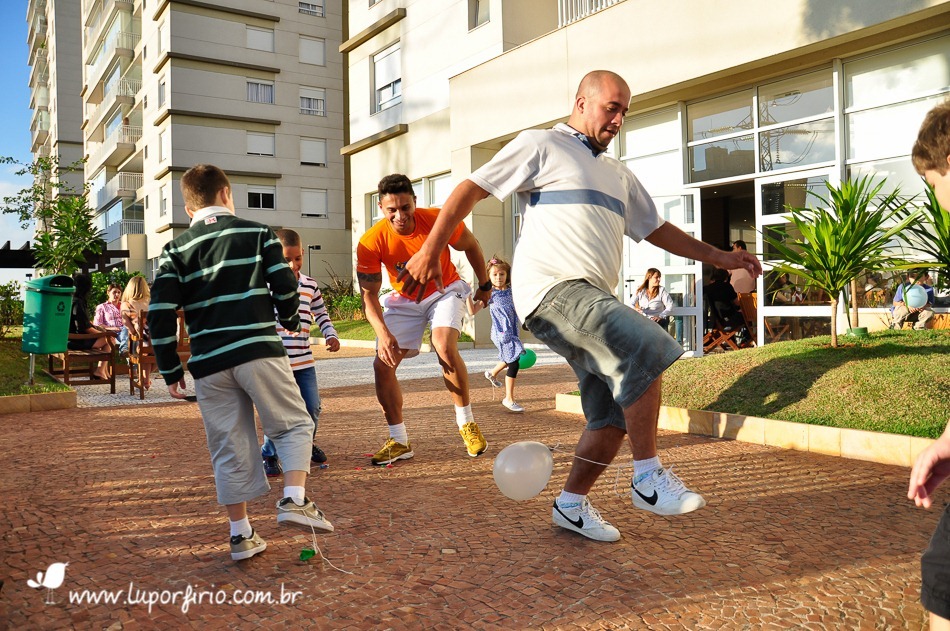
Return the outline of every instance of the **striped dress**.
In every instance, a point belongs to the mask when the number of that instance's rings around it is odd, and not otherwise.
[[[167,384],[177,383],[184,375],[177,351],[177,326],[176,309],[183,308],[192,354],[188,362],[189,371],[197,379],[261,358],[287,356],[277,331],[274,314],[275,307],[280,324],[288,330],[299,330],[297,281],[283,257],[280,241],[268,226],[239,218],[223,207],[207,207],[195,213],[190,228],[164,246],[159,262],[159,269],[152,286],[148,318],[157,364]]]
[[[295,337],[290,335],[289,331],[278,324],[277,329],[290,360],[292,370],[302,370],[315,365],[310,344],[310,331],[314,324],[319,327],[324,338],[339,337],[329,317],[322,294],[315,280],[301,273],[298,279],[299,308],[300,328],[301,334]]]

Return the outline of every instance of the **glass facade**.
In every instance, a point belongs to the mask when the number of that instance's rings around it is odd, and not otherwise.
[[[785,217],[788,207],[815,207],[829,197],[826,183],[868,176],[885,183],[882,193],[898,190],[909,198],[925,190],[908,157],[924,113],[950,95],[950,35],[946,34],[767,82],[627,119],[612,149],[649,190],[661,216],[688,232],[716,244],[717,236],[704,234],[711,221],[730,217],[714,194],[749,187],[755,201],[755,243],[748,248],[759,253],[767,269],[757,288],[765,297],[759,304],[755,326],[761,343],[830,333],[830,298],[794,275],[784,280],[770,269],[778,254],[760,236],[791,228]],[[689,351],[698,351],[694,333],[701,320],[692,309],[702,309],[703,267],[644,243],[628,242],[625,249],[622,298],[628,302],[648,267],[658,267],[676,305],[669,332]],[[900,275],[874,273],[858,279],[857,303],[862,310],[885,319]],[[733,233],[731,223],[723,234]]]

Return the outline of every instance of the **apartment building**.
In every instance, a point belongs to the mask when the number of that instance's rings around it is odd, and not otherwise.
[[[325,281],[329,270],[348,278],[351,273],[349,218],[344,197],[342,56],[338,52],[343,27],[340,6],[321,0],[82,0],[81,96],[84,109],[81,126],[87,160],[86,169],[96,221],[111,248],[131,251],[125,268],[154,274],[161,248],[189,225],[178,183],[183,172],[197,163],[214,163],[230,173],[237,215],[279,228],[297,229],[307,247],[303,271]]]
[[[61,165],[66,166],[81,160],[83,156],[83,140],[80,128],[82,117],[82,101],[78,94],[81,88],[81,45],[80,10],[77,3],[64,0],[30,0],[27,5],[29,65],[30,107],[33,111],[31,122],[31,151],[36,158],[58,156]],[[66,184],[73,189],[81,189],[83,181],[81,171],[63,176]]]
[[[474,54],[469,48],[482,34],[462,27],[482,2],[457,2],[434,16],[429,2],[352,0],[349,24],[366,24],[365,42],[356,41],[349,62],[353,216],[355,239],[358,220],[372,222],[374,182],[361,169],[377,174],[400,168],[421,181],[416,195],[429,203],[445,196],[428,190],[433,175],[454,184],[473,172],[523,129],[544,128],[567,119],[578,82],[589,70],[606,68],[625,76],[633,92],[631,110],[610,152],[638,174],[664,217],[701,240],[724,247],[740,238],[767,260],[774,256],[761,234],[784,224],[784,204],[807,205],[830,183],[867,174],[910,196],[924,189],[910,163],[909,152],[924,112],[950,94],[950,1],[931,0],[909,3],[794,0],[777,4],[751,0],[722,3],[683,0],[672,16],[669,3],[652,0],[555,0],[533,3],[539,31],[518,42],[499,35]],[[704,266],[628,240],[618,295],[628,301],[649,267],[659,268],[676,304],[671,332],[690,354],[702,353]],[[780,323],[790,334],[803,337],[829,332],[829,306],[819,295],[789,306],[772,301],[774,274],[768,272],[758,281],[758,343],[772,342],[771,325]],[[491,198],[477,204],[469,222],[486,251],[512,254],[525,206],[515,198],[500,202]],[[860,324],[873,327],[886,323],[892,278],[875,276],[859,279]],[[379,87],[373,77],[390,77],[383,53],[393,44],[401,46],[402,111],[374,111],[388,94],[371,99]],[[507,11],[525,8],[518,0],[487,1],[488,24],[504,33]],[[420,93],[410,94],[410,83],[432,74],[433,67],[446,67],[449,84],[430,82]],[[487,339],[488,322],[475,319],[476,340]],[[425,119],[415,114],[438,102],[438,110]],[[453,62],[478,59],[466,68]]]

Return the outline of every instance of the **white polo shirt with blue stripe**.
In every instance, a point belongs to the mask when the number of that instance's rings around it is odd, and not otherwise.
[[[584,279],[614,296],[619,285],[624,234],[637,241],[641,241],[664,223],[649,195],[631,171],[616,159],[593,150],[586,137],[562,122],[549,130],[530,130],[522,132],[485,165],[470,176],[471,181],[501,201],[516,192],[524,219],[512,266],[512,286],[516,311],[522,322],[535,310],[550,289],[567,280]]]

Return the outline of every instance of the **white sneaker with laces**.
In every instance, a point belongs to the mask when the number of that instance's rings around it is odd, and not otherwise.
[[[485,378],[491,383],[493,387],[499,388],[503,386],[503,384],[493,376],[490,370],[486,370],[484,373]]]
[[[593,508],[589,501],[585,498],[584,502],[577,506],[566,508],[561,508],[555,499],[552,511],[552,519],[555,525],[577,533],[594,540],[612,542],[620,539],[620,531],[603,519],[597,510]]]
[[[665,468],[658,468],[646,475],[645,479],[631,484],[631,493],[633,506],[661,515],[676,515],[688,513],[706,506],[706,502],[702,496],[688,489],[678,477],[673,472],[673,467]]]
[[[525,411],[524,408],[517,403],[506,398],[502,400],[502,405],[510,411],[514,413],[522,413]]]

